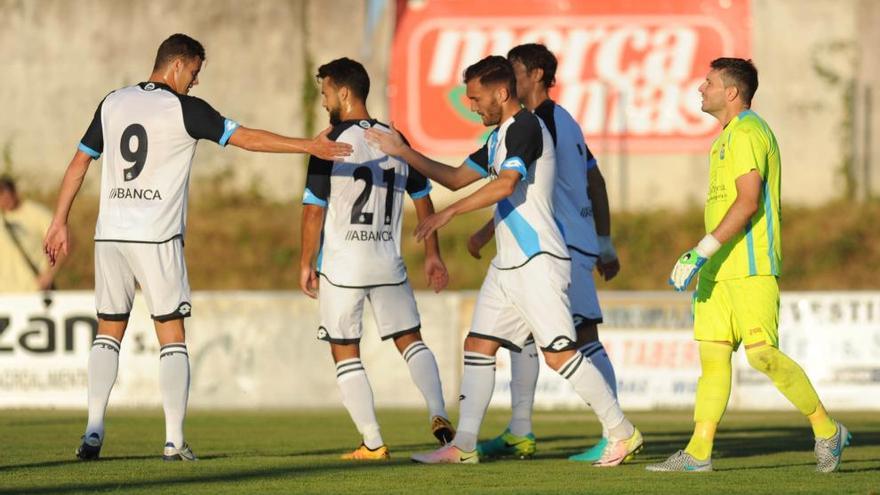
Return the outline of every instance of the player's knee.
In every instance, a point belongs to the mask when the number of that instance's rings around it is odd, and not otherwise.
[[[764,345],[757,348],[746,350],[747,359],[751,367],[765,374],[772,374],[779,369],[779,351],[772,347]]]
[[[401,335],[393,338],[396,347],[401,354],[409,347],[413,344],[422,340],[420,332],[414,332]]]
[[[571,349],[558,352],[553,352],[543,349],[542,350],[545,362],[551,369],[558,372],[563,365],[574,356],[577,352]]]

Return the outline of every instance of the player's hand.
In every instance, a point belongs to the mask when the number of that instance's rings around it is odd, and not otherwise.
[[[603,277],[606,282],[614,278],[620,270],[620,263],[615,249],[610,236],[598,236],[599,254],[598,261],[596,266],[598,271]]]
[[[50,265],[54,266],[58,260],[68,255],[69,249],[69,230],[67,224],[57,224],[53,222],[50,226],[43,241],[43,249],[49,260]]]
[[[316,299],[318,294],[319,286],[319,282],[316,270],[310,265],[301,267],[300,282],[300,287],[303,293],[311,298]]]
[[[619,273],[620,269],[620,263],[618,257],[606,262],[601,260],[601,257],[596,266],[597,270],[606,282],[612,280]]]
[[[354,148],[348,143],[338,142],[330,140],[327,135],[332,131],[332,127],[328,127],[316,136],[309,145],[307,152],[312,155],[325,160],[333,160],[350,156]]]
[[[449,279],[447,268],[439,256],[426,257],[424,268],[427,282],[429,287],[433,289],[435,293],[438,293],[447,287]]]
[[[453,216],[453,212],[448,208],[436,213],[428,216],[419,223],[414,232],[417,241],[422,241],[449,222]]]
[[[392,122],[390,125],[390,133],[373,127],[366,130],[365,135],[368,141],[378,147],[385,154],[396,156],[403,154],[407,146],[400,133],[397,131]]]
[[[672,271],[668,282],[675,290],[680,292],[686,290],[691,281],[710,257],[720,249],[722,245],[710,232],[700,241],[696,247],[683,254],[678,260]]]
[[[469,237],[467,245],[467,249],[471,256],[477,259],[481,259],[480,250],[491,240],[494,235],[494,224],[489,223],[483,227]]]
[[[679,258],[672,271],[668,284],[673,286],[676,291],[680,292],[684,291],[708,259],[708,258],[699,255],[695,249],[691,249]]]

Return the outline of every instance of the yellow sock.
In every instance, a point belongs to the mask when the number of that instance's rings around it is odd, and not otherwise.
[[[694,432],[685,451],[698,460],[706,460],[710,458],[713,448],[714,438],[717,427],[717,423],[706,421],[702,421],[696,423]]]
[[[698,382],[694,415],[695,427],[694,433],[685,451],[697,459],[705,460],[711,457],[715,433],[718,424],[723,416],[729,398],[731,383],[731,361],[732,348],[728,343],[708,342],[700,341],[699,346],[702,374]]]
[[[811,424],[815,437],[827,439],[833,437],[837,432],[837,427],[835,423],[828,415],[824,407],[820,402],[814,412],[807,416]]]

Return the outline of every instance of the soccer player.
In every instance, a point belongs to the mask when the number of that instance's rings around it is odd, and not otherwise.
[[[612,364],[598,337],[597,325],[603,321],[592,273],[595,267],[608,281],[618,274],[620,266],[610,236],[610,214],[605,183],[595,158],[585,143],[582,130],[568,112],[549,98],[549,90],[555,83],[557,59],[543,44],[523,44],[507,52],[516,77],[518,99],[523,106],[541,118],[551,135],[556,156],[556,184],[554,188],[554,214],[572,259],[572,274],[568,294],[577,337],[577,350],[598,368],[611,392],[616,396],[616,378]],[[534,340],[530,338],[520,353],[511,352],[511,395],[512,417],[508,427],[501,435],[477,445],[481,456],[496,457],[509,456],[528,457],[534,454],[536,447],[531,421],[539,364]],[[494,222],[490,221],[470,238],[468,250],[479,259],[479,251],[494,235]],[[576,461],[594,462],[600,458],[607,443],[607,431],[603,431],[603,437],[595,446],[569,458]]]
[[[702,110],[716,118],[724,128],[711,147],[709,191],[704,214],[706,234],[696,247],[683,254],[674,266],[669,282],[678,291],[684,291],[699,273],[694,300],[694,334],[699,346],[702,374],[698,382],[694,416],[695,430],[685,450],[677,452],[662,463],[646,466],[649,471],[712,471],[711,456],[715,432],[726,408],[731,388],[731,356],[742,342],[750,365],[770,378],[777,387],[811,423],[815,438],[816,471],[833,472],[839,467],[842,452],[850,440],[850,434],[842,424],[830,418],[804,371],[778,348],[779,290],[777,280],[781,272],[781,158],[776,138],[766,122],[749,108],[758,86],[758,71],[749,59],[719,58],[710,63],[711,69],[699,90],[702,96]]]
[[[166,421],[166,441],[163,458],[167,460],[196,460],[184,439],[183,428],[190,377],[183,318],[190,316],[192,308],[183,250],[189,179],[194,152],[199,139],[211,140],[224,147],[227,143],[252,151],[318,154],[330,158],[349,153],[350,146],[329,141],[324,134],[313,140],[284,137],[264,130],[250,129],[224,117],[203,100],[187,95],[197,83],[206,52],[199,42],[183,34],[174,34],[160,44],[149,80],[111,92],[102,100],[64,175],[55,214],[44,241],[44,248],[52,264],[69,249],[68,214],[91,162],[104,154],[99,210],[95,238],[96,303],[99,325],[88,363],[88,425],[76,455],[83,460],[98,459],[104,438],[104,415],[112,387],[116,379],[120,345],[126,329],[137,283],[141,288],[154,321],[161,349],[159,359],[160,384]]]
[[[520,352],[531,334],[543,352],[547,364],[568,380],[584,401],[591,405],[609,432],[609,444],[596,466],[616,466],[642,446],[642,434],[627,420],[601,374],[594,365],[575,350],[575,335],[566,290],[570,282],[570,258],[565,242],[553,218],[553,193],[556,161],[552,137],[540,119],[520,106],[516,91],[516,81],[511,63],[502,56],[489,56],[467,68],[464,77],[471,110],[479,114],[485,126],[496,126],[483,147],[474,153],[458,168],[431,160],[410,148],[398,133],[369,132],[370,139],[377,141],[385,152],[401,158],[428,177],[455,191],[484,177],[494,178],[478,190],[419,223],[416,232],[417,239],[424,239],[446,224],[456,215],[496,204],[494,220],[497,254],[490,267],[478,296],[471,328],[464,345],[464,372],[462,377],[458,431],[451,444],[429,453],[413,455],[413,460],[424,463],[475,463],[480,460],[476,448],[478,431],[493,392],[495,373],[495,355],[501,346]]]
[[[375,415],[372,390],[360,357],[359,343],[362,335],[362,316],[365,300],[371,304],[381,339],[393,341],[406,362],[412,378],[427,404],[432,432],[442,446],[453,439],[454,431],[446,413],[438,367],[434,355],[422,340],[417,306],[400,251],[404,190],[412,198],[419,220],[435,212],[430,196],[431,184],[424,176],[401,161],[368,144],[364,132],[373,127],[388,128],[369,116],[366,105],[370,84],[369,76],[361,63],[342,57],[319,67],[317,77],[320,81],[323,106],[328,112],[333,129],[328,138],[353,145],[351,157],[334,161],[315,157],[310,160],[303,202],[301,275],[300,286],[304,293],[319,300],[320,322],[317,337],[329,343],[344,404],[363,439],[359,447],[341,457],[347,460],[378,460],[390,458]],[[437,293],[447,285],[448,274],[439,252],[437,233],[426,238],[424,272],[430,284]]]

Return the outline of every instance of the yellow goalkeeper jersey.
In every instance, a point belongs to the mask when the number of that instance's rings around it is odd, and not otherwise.
[[[709,188],[704,217],[706,232],[711,232],[717,227],[737,197],[736,179],[756,169],[763,181],[758,210],[748,222],[743,230],[723,245],[717,253],[711,257],[701,270],[700,276],[717,281],[735,279],[758,275],[770,275],[779,276],[782,261],[780,226],[781,159],[776,138],[765,121],[751,110],[746,110],[731,120],[713,144],[711,151]]]

